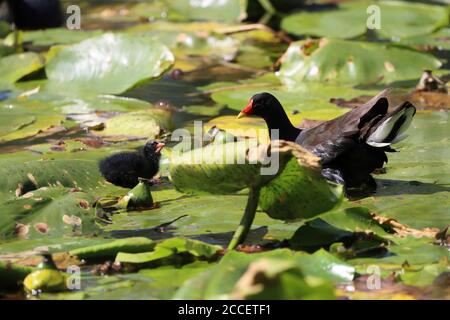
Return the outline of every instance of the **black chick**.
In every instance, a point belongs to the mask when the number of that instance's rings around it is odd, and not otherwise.
[[[123,152],[114,154],[100,161],[99,166],[100,171],[104,178],[115,185],[127,188],[132,188],[138,184],[138,178],[150,179],[159,171],[159,163],[161,155],[161,150],[165,145],[156,141],[148,141],[145,146],[141,148],[136,152]]]

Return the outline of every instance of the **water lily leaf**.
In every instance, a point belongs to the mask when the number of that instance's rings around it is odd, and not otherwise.
[[[121,93],[140,82],[149,79],[158,77],[173,65],[174,58],[169,49],[163,45],[145,37],[128,34],[114,34],[108,33],[101,36],[85,40],[77,44],[67,47],[54,49],[54,54],[50,53],[50,58],[46,65],[46,73],[49,80],[49,86],[59,88],[70,88],[70,92],[105,93]]]
[[[282,20],[281,27],[284,30],[295,35],[307,35],[323,37],[340,38],[349,39],[364,34],[366,31],[366,23],[367,15],[366,13],[367,5],[351,5],[344,3],[337,9],[333,9],[325,11],[311,12],[306,11],[292,14],[289,15]],[[364,19],[364,23],[357,23],[358,21],[363,21],[362,18]]]
[[[0,261],[0,283],[2,288],[11,288],[19,287],[22,283],[23,279],[29,274],[35,270],[35,268],[18,264],[14,264],[7,262]]]
[[[368,20],[371,18],[368,11],[369,6],[374,5],[375,9],[369,13],[373,13],[377,8],[381,15],[380,22],[381,28],[373,30],[381,37],[395,39],[428,34],[448,24],[448,12],[444,7],[415,3],[411,3],[396,1],[381,1],[377,2],[356,2],[342,3],[336,9],[324,10],[316,12],[302,12],[292,14],[283,19],[281,27],[288,32],[297,35],[310,35],[322,37],[342,38],[346,39],[353,38],[366,33]]]
[[[247,0],[198,0],[194,1],[182,0],[164,0],[169,10],[169,18],[175,20],[208,20],[230,22],[238,22],[246,18],[246,12]]]
[[[44,66],[43,59],[39,54],[31,52],[26,52],[7,56],[0,59],[0,73],[2,76],[0,80],[0,86],[3,84],[11,84],[19,80],[23,77],[31,73],[40,69]]]
[[[0,218],[0,233],[2,238],[6,238],[14,236],[27,239],[46,237],[59,237],[63,235],[71,236],[96,232],[98,231],[95,221],[92,207],[85,207],[83,203],[93,203],[94,200],[92,196],[84,192],[76,191],[67,188],[59,187],[52,187],[50,188],[42,188],[26,193],[22,196],[16,199],[7,201],[2,204],[2,214]]]
[[[420,229],[429,227],[444,228],[450,220],[450,211],[446,209],[450,206],[450,187],[448,183],[450,176],[450,141],[448,137],[449,120],[447,112],[436,112],[416,115],[407,139],[394,146],[399,152],[389,155],[389,162],[386,166],[386,173],[374,176],[378,182],[378,187],[376,192],[373,196],[362,199],[358,204],[366,207],[379,215],[395,219],[413,228]]]
[[[21,32],[23,42],[29,42],[36,46],[50,46],[56,44],[73,44],[94,37],[102,35],[102,31],[98,30],[72,30],[65,28],[52,28],[52,29],[25,31]]]
[[[145,181],[139,181],[139,183],[124,196],[118,200],[118,205],[120,208],[129,209],[136,209],[153,208],[154,204],[153,198],[151,194],[150,185]]]
[[[401,278],[402,282],[408,285],[421,286],[425,286],[430,285],[442,274],[450,272],[450,267],[447,259],[443,259],[438,263],[423,266],[421,269],[415,270],[412,268],[406,268],[405,273],[401,274]]]
[[[200,241],[183,238],[170,238],[157,244],[153,251],[149,252],[136,253],[134,254],[120,252],[116,257],[116,261],[124,263],[142,264],[172,257],[176,255],[186,253],[197,258],[204,258],[209,259],[216,255],[218,251],[222,249],[221,247],[208,244]]]
[[[3,43],[1,44],[0,45],[0,57],[6,56],[10,54],[15,53],[15,49],[11,46],[4,45]]]
[[[53,126],[60,125],[64,118],[64,116],[54,112],[54,108],[41,102],[33,101],[5,100],[0,103],[0,141],[5,142],[35,135],[41,130],[45,130]]]
[[[33,271],[25,278],[23,283],[26,290],[30,292],[37,291],[48,292],[52,292],[63,291],[67,289],[66,284],[66,275],[61,272],[57,270],[45,269]]]
[[[173,238],[162,241],[156,247],[169,249],[177,253],[182,253],[186,252],[196,257],[201,257],[210,258],[216,255],[219,250],[222,250],[222,247],[214,245],[211,245],[201,241],[184,238]]]
[[[276,279],[272,284],[266,283],[264,274],[270,273],[270,264],[265,263],[259,272],[261,273],[261,281],[264,281],[263,292],[268,295],[264,298],[278,299],[285,294],[289,295],[296,290],[289,286],[289,282],[298,290],[300,295],[297,298],[307,299],[308,297],[325,298],[333,298],[334,294],[328,282],[322,279],[306,275],[299,265],[295,261],[292,254],[289,250],[276,250],[271,252],[248,255],[242,253],[232,252],[226,254],[217,266],[193,278],[185,283],[174,296],[175,299],[227,299],[239,294],[239,288],[248,288],[254,284],[256,270],[250,270],[263,261],[269,261],[283,274],[278,274],[277,270],[272,270]],[[290,272],[286,273],[286,278],[291,279],[286,284],[284,280],[283,271],[293,270],[293,277],[289,276]],[[247,282],[245,275],[249,278]],[[281,279],[277,277],[281,275]]]
[[[0,192],[7,194],[13,195],[18,186],[23,186],[19,195],[39,188],[57,185],[72,188],[81,188],[86,190],[99,186],[99,182],[103,180],[98,169],[98,165],[97,161],[76,159],[66,159],[62,160],[42,160],[23,162],[18,163],[13,161],[3,164],[0,170],[4,177],[0,185]]]
[[[108,242],[109,243],[95,245],[74,249],[70,251],[70,254],[78,257],[82,259],[115,257],[119,252],[126,253],[137,253],[142,252],[149,251],[153,250],[156,244],[155,242],[147,238],[141,237],[132,237]]]
[[[231,37],[215,32],[217,28],[218,30],[227,26],[215,23],[170,23],[163,21],[159,21],[149,24],[148,23],[128,28],[127,32],[144,36],[153,40],[164,44],[170,48],[174,54],[177,60],[189,60],[189,56],[205,56],[222,59],[229,61],[235,57],[239,48],[240,41]],[[175,67],[179,69],[180,63],[176,61]],[[184,67],[182,70],[186,70]]]
[[[382,13],[384,21],[381,29],[376,31],[383,37],[394,39],[402,38],[431,33],[441,27],[446,26],[449,22],[448,11],[445,7],[429,5],[417,3],[407,3],[400,1],[384,1],[380,3],[380,9]]]
[[[300,268],[293,262],[284,260],[268,259],[260,259],[250,264],[247,270],[237,282],[233,291],[230,295],[232,298],[245,299],[258,299],[262,300],[269,299],[301,299],[305,300],[316,299],[326,300],[335,298],[334,289],[330,283],[319,278],[317,279],[305,278]]]
[[[257,165],[248,163],[246,157],[246,153],[248,149],[248,143],[244,141],[236,143],[216,144],[209,145],[204,148],[195,149],[190,152],[186,152],[173,157],[170,172],[173,182],[176,188],[185,192],[202,192],[223,194],[224,193],[233,193],[248,187],[256,183],[259,169]]]
[[[313,254],[301,254],[296,258],[296,262],[305,274],[329,280],[338,283],[342,283],[352,281],[355,276],[355,268],[352,266],[344,262],[324,249],[320,249]]]
[[[388,235],[381,225],[373,217],[369,212],[367,208],[361,207],[354,207],[354,208],[334,210],[324,213],[318,218],[307,222],[297,230],[289,241],[291,248],[305,250],[309,252],[316,250],[318,248],[328,248],[337,243],[344,243],[346,249],[351,248],[351,255],[360,254],[362,249],[374,249],[389,243],[383,237]]]
[[[430,55],[399,47],[382,44],[332,39],[324,39],[315,41],[301,41],[292,43],[282,59],[282,63],[279,75],[282,81],[289,84],[300,83],[305,80],[344,84],[359,84],[388,83],[401,80],[414,79],[419,77],[423,69],[435,69],[441,66],[440,61]],[[316,47],[307,52],[312,44]],[[409,61],[414,61],[413,65]]]
[[[96,135],[103,136],[105,140],[111,139],[115,140],[114,136],[120,136],[136,138],[154,138],[158,136],[163,132],[167,130],[171,127],[171,112],[167,110],[155,108],[150,108],[150,109],[125,113],[109,119],[104,122],[105,126],[104,130],[92,132]]]
[[[421,48],[435,48],[439,50],[450,50],[450,28],[443,28],[433,33],[425,35],[420,35],[403,38],[400,41],[400,43],[410,46],[413,46]]]
[[[330,210],[341,202],[343,195],[341,186],[331,184],[321,177],[319,172],[301,166],[296,158],[292,158],[286,165],[283,172],[261,189],[259,204],[262,210],[275,219],[289,220],[300,218],[309,218],[326,211]]]
[[[286,220],[309,218],[332,208],[342,200],[342,188],[328,183],[320,174],[319,159],[305,150],[295,143],[283,141],[275,141],[270,146],[271,159],[270,167],[260,165],[267,161],[268,146],[262,145],[257,148],[248,148],[248,143],[244,141],[236,143],[212,144],[207,147],[184,153],[173,160],[171,170],[171,176],[175,187],[181,190],[198,191],[213,193],[225,193],[236,192],[246,187],[250,188],[248,201],[241,223],[231,241],[228,248],[233,248],[245,239],[253,221],[256,209],[258,205],[272,218]],[[306,198],[299,205],[299,197]]]
[[[115,261],[117,262],[131,264],[145,264],[156,261],[169,258],[174,256],[175,252],[169,249],[161,247],[157,247],[154,251],[137,253],[129,253],[119,252],[116,257]]]
[[[229,108],[240,112],[247,104],[249,100],[255,93],[267,91],[276,96],[282,104],[293,124],[298,126],[303,119],[308,119],[327,120],[339,116],[347,111],[343,108],[338,108],[329,100],[334,99],[349,99],[364,95],[371,96],[377,93],[376,90],[367,90],[357,89],[347,86],[329,84],[312,82],[306,82],[296,83],[291,87],[282,86],[278,78],[267,74],[252,81],[240,81],[238,88],[235,83],[219,83],[214,87],[204,87],[205,92],[212,91],[211,98],[220,105],[225,105]],[[233,125],[238,126],[244,119],[237,121],[231,121],[231,117],[228,124],[229,128]],[[225,129],[224,124],[218,126]]]

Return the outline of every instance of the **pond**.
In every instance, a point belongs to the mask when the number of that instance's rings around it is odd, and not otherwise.
[[[233,0],[204,2],[200,7],[193,1],[143,1],[81,1],[62,19],[81,28],[70,30],[66,27],[12,32],[4,20],[0,25],[0,298],[35,299],[243,299],[259,298],[282,299],[434,299],[450,299],[448,280],[450,272],[450,133],[448,88],[450,40],[449,11],[446,2],[368,1],[252,1]],[[267,91],[278,98],[293,123],[307,128],[342,115],[358,107],[387,87],[393,88],[388,97],[391,108],[408,99],[418,108],[405,139],[392,146],[398,152],[389,152],[387,165],[373,173],[377,190],[350,193],[316,175],[316,157],[294,145],[280,146],[281,170],[269,179],[259,173],[260,165],[214,165],[207,161],[222,159],[231,150],[238,150],[236,157],[246,158],[252,149],[246,143],[263,144],[270,142],[263,118],[250,117],[235,119],[254,94]],[[152,200],[149,207],[130,207],[140,193],[149,202],[144,181],[132,190],[108,183],[99,171],[99,161],[118,152],[132,152],[143,146],[149,138],[165,142],[157,178],[150,187]],[[220,140],[186,153],[206,152],[208,160],[194,164],[176,154],[180,145],[174,134],[182,129],[191,137],[197,133],[199,122],[205,133],[216,125],[229,148],[222,154]],[[31,283],[28,275],[53,268],[38,266],[46,254],[51,254],[64,285],[60,287]],[[440,87],[427,91],[416,89],[425,69],[430,69]],[[241,278],[255,277],[254,270],[273,275],[275,281],[261,281],[258,291]],[[247,234],[239,229],[253,206],[255,218]],[[375,290],[367,282],[376,269],[383,285]],[[241,245],[227,248],[239,232]],[[61,1],[61,8],[67,8],[72,2]]]

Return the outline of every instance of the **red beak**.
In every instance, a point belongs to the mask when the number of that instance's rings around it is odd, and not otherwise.
[[[252,114],[253,102],[253,100],[250,100],[250,101],[246,107],[241,111],[237,117],[238,119],[242,117],[247,116]]]
[[[165,145],[164,143],[157,143],[155,150],[156,153],[160,153],[160,152]]]

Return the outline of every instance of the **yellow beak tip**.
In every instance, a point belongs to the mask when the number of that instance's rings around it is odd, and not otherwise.
[[[239,119],[246,116],[246,114],[242,112],[240,112],[237,117],[237,119]]]

